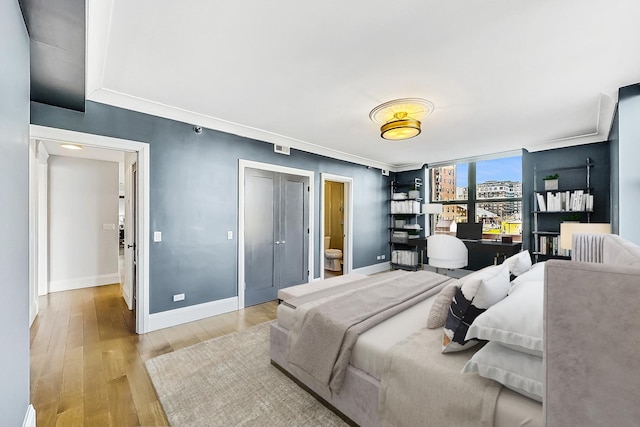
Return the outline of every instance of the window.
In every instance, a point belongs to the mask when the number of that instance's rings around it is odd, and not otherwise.
[[[510,235],[517,241],[521,239],[522,227],[522,156],[511,157],[442,166],[430,169],[431,187],[431,203],[443,204],[443,211],[433,219],[435,232],[455,235],[456,223],[467,222],[470,218],[483,224],[483,238],[497,238],[501,235]]]

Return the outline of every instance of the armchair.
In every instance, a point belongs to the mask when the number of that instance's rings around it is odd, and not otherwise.
[[[440,268],[451,269],[462,268],[468,265],[468,250],[464,243],[458,238],[448,235],[432,235],[427,238],[427,249],[428,265],[436,268],[436,272]]]

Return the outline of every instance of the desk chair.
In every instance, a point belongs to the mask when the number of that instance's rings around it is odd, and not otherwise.
[[[458,238],[448,235],[432,235],[427,238],[427,247],[428,265],[436,268],[437,273],[439,268],[452,269],[462,268],[468,266],[468,250],[464,243]]]

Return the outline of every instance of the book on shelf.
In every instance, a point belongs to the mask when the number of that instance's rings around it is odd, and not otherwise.
[[[539,253],[543,255],[560,256],[570,256],[570,250],[560,248],[560,240],[559,236],[539,236]]]
[[[395,250],[391,252],[392,258],[391,262],[395,264],[403,265],[408,266],[414,266],[418,265],[418,253],[414,251],[402,250]]]
[[[594,200],[593,195],[584,192],[584,190],[574,190],[576,191],[551,192],[546,192],[546,198],[540,193],[536,193],[536,198],[538,205],[538,210],[542,212],[546,211],[551,212],[578,211],[593,211]]]
[[[416,214],[420,213],[420,204],[418,201],[410,200],[402,200],[404,201],[393,200],[391,203],[391,214]]]
[[[541,193],[536,193],[536,197],[538,204],[538,210],[541,211],[546,211],[546,204],[544,198]]]

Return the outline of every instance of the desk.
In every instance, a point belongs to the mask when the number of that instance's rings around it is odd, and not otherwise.
[[[503,262],[508,257],[520,252],[522,246],[521,242],[504,243],[500,241],[484,240],[475,240],[461,239],[469,251],[470,252],[475,252],[490,253],[494,254],[494,265],[499,263],[501,257]]]

